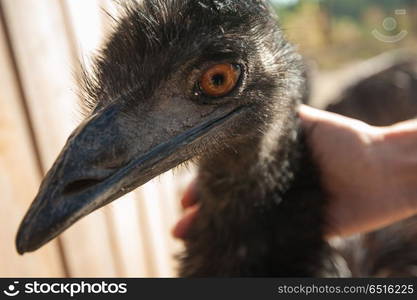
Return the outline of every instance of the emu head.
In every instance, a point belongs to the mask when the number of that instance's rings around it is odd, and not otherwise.
[[[239,151],[239,144],[259,136],[270,123],[280,124],[284,122],[302,96],[303,80],[300,59],[284,39],[268,1],[258,0],[145,0],[140,4],[132,1],[122,7],[123,12],[112,34],[96,60],[93,73],[85,76],[85,101],[89,109],[86,120],[73,132],[55,163],[44,179],[39,192],[20,226],[17,238],[18,253],[36,250],[82,217],[118,198],[162,173],[190,159],[210,156],[214,157],[225,148],[232,147]]]

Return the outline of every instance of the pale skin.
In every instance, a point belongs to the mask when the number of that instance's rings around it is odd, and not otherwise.
[[[366,233],[383,227],[417,214],[417,120],[412,120],[400,123],[387,127],[376,127],[347,117],[301,105],[298,110],[303,126],[306,130],[308,142],[313,152],[315,162],[321,171],[322,185],[329,197],[329,205],[327,211],[328,225],[327,238],[340,237],[345,237],[360,233]],[[198,216],[198,205],[196,200],[198,192],[193,181],[182,199],[182,205],[185,210],[182,218],[173,229],[174,238],[186,239],[188,230]]]

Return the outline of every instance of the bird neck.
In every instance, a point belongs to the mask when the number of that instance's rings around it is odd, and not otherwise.
[[[323,238],[323,216],[324,198],[317,180],[317,175],[297,125],[295,116],[278,126],[267,131],[266,135],[251,139],[246,145],[240,145],[238,152],[226,151],[215,160],[206,159],[201,162],[199,175],[200,207],[199,217],[190,232],[190,237],[183,260],[180,275],[185,276],[315,276],[321,271],[323,260],[321,259],[325,245]]]
[[[221,198],[223,194],[227,194],[236,190],[247,190],[255,193],[258,199],[266,196],[271,191],[278,191],[285,192],[291,186],[293,175],[299,164],[300,153],[303,146],[303,141],[300,135],[299,122],[294,113],[285,120],[281,120],[270,123],[274,124],[264,130],[265,133],[261,135],[258,130],[251,135],[247,135],[245,139],[240,141],[236,142],[234,146],[226,148],[220,153],[216,153],[216,156],[203,159],[200,163],[200,170],[199,175],[203,186],[208,189]],[[232,197],[226,200],[231,201],[236,198]]]

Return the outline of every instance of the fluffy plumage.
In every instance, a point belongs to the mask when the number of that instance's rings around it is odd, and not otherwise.
[[[123,95],[135,94],[141,98],[151,95],[160,84],[179,71],[188,72],[189,70],[202,68],[202,63],[212,60],[224,58],[248,58],[251,53],[258,54],[262,51],[261,47],[268,47],[271,56],[262,59],[256,58],[257,61],[271,64],[271,69],[275,68],[274,73],[296,71],[300,66],[300,57],[283,38],[274,15],[266,1],[219,1],[153,0],[140,2],[131,0],[122,2],[120,6],[120,16],[115,21],[113,33],[95,60],[93,72],[83,74],[85,96],[84,100],[87,111],[96,108],[97,104],[105,105],[104,101],[113,101]],[[295,65],[290,69],[286,68],[290,63]],[[274,84],[280,84],[276,78]]]
[[[242,88],[232,95],[233,100],[253,106],[251,114],[244,120],[239,120],[206,144],[205,151],[199,151],[201,203],[201,216],[193,228],[186,252],[182,257],[181,276],[312,276],[322,274],[324,261],[323,216],[324,198],[316,180],[317,176],[301,137],[295,110],[296,105],[303,101],[307,85],[301,58],[283,36],[274,13],[266,1],[253,0],[215,1],[174,0],[170,1],[148,0],[140,4],[131,1],[124,5],[123,12],[111,37],[96,62],[95,72],[86,81],[87,106],[97,109],[121,98],[132,100],[147,99],[167,86],[167,82],[174,81],[176,85],[189,88],[189,74],[197,73],[213,61],[239,61],[246,67]]]
[[[301,58],[283,36],[274,13],[267,1],[253,0],[216,1],[174,0],[147,0],[140,4],[135,1],[125,2],[113,33],[96,61],[94,73],[85,77],[86,106],[91,110],[97,110],[111,102],[127,98],[133,101],[148,99],[156,92],[165,88],[169,81],[189,89],[190,74],[198,73],[213,61],[238,61],[245,65],[244,86],[233,95],[234,100],[254,106],[248,119],[239,121],[206,143],[205,151],[198,150],[200,168],[201,216],[194,226],[186,252],[181,257],[182,265],[180,273],[184,276],[318,276],[323,269],[322,255],[325,244],[322,237],[324,198],[316,181],[317,175],[310,161],[301,136],[295,111],[296,105],[305,100],[307,85]],[[305,231],[306,224],[315,230]]]

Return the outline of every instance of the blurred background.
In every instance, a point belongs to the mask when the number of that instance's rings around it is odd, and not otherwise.
[[[83,219],[58,238],[37,252],[20,256],[15,252],[14,239],[19,223],[36,193],[42,177],[52,164],[70,133],[81,120],[78,105],[78,89],[74,79],[82,62],[88,67],[91,55],[99,48],[111,28],[111,19],[108,14],[117,16],[117,5],[112,0],[0,0],[0,251],[0,277],[65,277],[172,277],[176,274],[175,254],[181,251],[182,245],[170,236],[171,228],[181,213],[179,198],[193,175],[193,169],[181,169],[166,174],[121,199]],[[313,80],[313,105],[323,107],[360,72],[376,69],[388,52],[401,49],[414,54],[417,50],[417,1],[411,0],[274,0],[274,4],[280,16],[281,22],[290,40],[296,44],[310,66]]]

